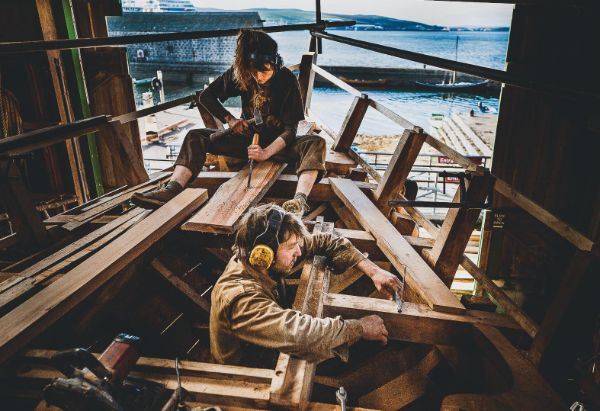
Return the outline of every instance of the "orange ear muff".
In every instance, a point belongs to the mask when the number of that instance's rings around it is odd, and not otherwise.
[[[275,253],[272,248],[266,245],[262,244],[257,244],[252,250],[249,257],[249,261],[250,265],[256,269],[268,269],[272,264],[275,258]]]

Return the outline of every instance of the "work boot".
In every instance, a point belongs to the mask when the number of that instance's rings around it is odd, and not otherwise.
[[[176,181],[170,181],[163,185],[162,185],[151,191],[144,193],[137,192],[132,195],[131,200],[134,204],[142,208],[153,210],[159,208],[178,194],[183,191],[183,187]]]
[[[290,213],[295,214],[301,217],[310,209],[307,203],[307,196],[302,193],[296,193],[293,199],[287,201],[283,203],[282,208],[286,211]]]

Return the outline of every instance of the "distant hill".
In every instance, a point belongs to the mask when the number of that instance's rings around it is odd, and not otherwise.
[[[323,13],[322,18],[326,20],[353,20],[357,23],[356,27],[350,29],[369,30],[410,31],[439,31],[443,30],[458,31],[508,31],[509,27],[445,27],[417,22],[376,15],[356,15]],[[315,16],[314,12],[305,10],[295,9],[252,8],[244,11],[254,11],[258,12],[267,25],[275,24],[279,25],[284,24],[297,24],[314,22]],[[346,28],[338,28],[343,30]]]
[[[373,15],[357,15],[335,14],[323,13],[322,18],[326,20],[352,20],[356,21],[358,29],[373,30],[416,31],[438,31],[444,28],[440,26],[430,25],[412,21],[400,20],[388,17]],[[266,24],[297,24],[314,22],[315,16],[315,12],[297,9],[284,9],[252,8],[244,11],[257,11]]]

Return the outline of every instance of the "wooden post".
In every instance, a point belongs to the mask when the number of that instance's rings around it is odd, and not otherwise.
[[[391,208],[388,204],[389,200],[396,198],[401,191],[425,140],[425,135],[421,129],[415,130],[405,130],[399,142],[382,179],[377,188],[374,195],[378,205],[383,214],[387,216]]]
[[[449,210],[431,251],[425,251],[426,260],[446,285],[450,287],[457,269],[462,259],[464,252],[481,210],[465,208],[453,208]],[[471,179],[466,179],[465,200],[470,203],[483,203],[493,185],[493,177],[487,174],[482,176],[471,175]],[[456,191],[453,201],[460,202],[460,191]]]
[[[361,97],[355,97],[336,139],[332,147],[333,151],[344,152],[348,152],[357,133],[369,105],[369,99],[366,94],[362,94]]]
[[[314,70],[312,69],[312,65],[316,63],[316,54],[313,52],[303,54],[301,60],[299,73],[298,80],[305,113],[310,107],[312,93],[313,89],[315,74]]]
[[[277,408],[294,409],[305,409],[300,405],[308,403],[312,388],[312,382],[317,365],[297,358],[293,358],[286,354],[280,354],[278,360],[271,386],[270,405]],[[323,299],[329,288],[329,281],[330,273],[325,264],[325,259],[321,256],[315,256],[311,264],[305,262],[293,307],[303,313],[316,317],[323,317],[324,304]],[[313,232],[333,232],[333,223],[323,223],[323,218],[319,217],[318,222],[315,226]]]
[[[67,123],[73,121],[74,119],[65,80],[62,59],[59,50],[46,51],[48,57],[49,67],[61,123]],[[76,195],[80,204],[89,199],[89,192],[85,175],[85,167],[82,160],[78,138],[65,141]],[[40,25],[44,40],[53,40],[58,39],[55,22],[50,1],[46,0],[36,0],[36,7],[38,12]]]
[[[17,239],[22,244],[30,246],[35,244],[40,245],[47,239],[47,234],[39,214],[36,209],[32,200],[21,178],[18,168],[9,160],[0,160],[0,196],[4,204]]]

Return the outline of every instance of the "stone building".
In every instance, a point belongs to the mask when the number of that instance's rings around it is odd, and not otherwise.
[[[200,39],[134,44],[128,46],[128,58],[132,75],[137,78],[153,76],[156,70],[163,70],[166,80],[179,81],[203,80],[203,74],[220,71],[231,64],[235,47],[235,36]],[[160,13],[135,12],[107,18],[110,36],[120,36],[153,33],[162,33],[184,31],[200,31],[221,30],[238,27],[262,27],[262,22],[258,13],[254,12],[205,12],[183,13]]]

